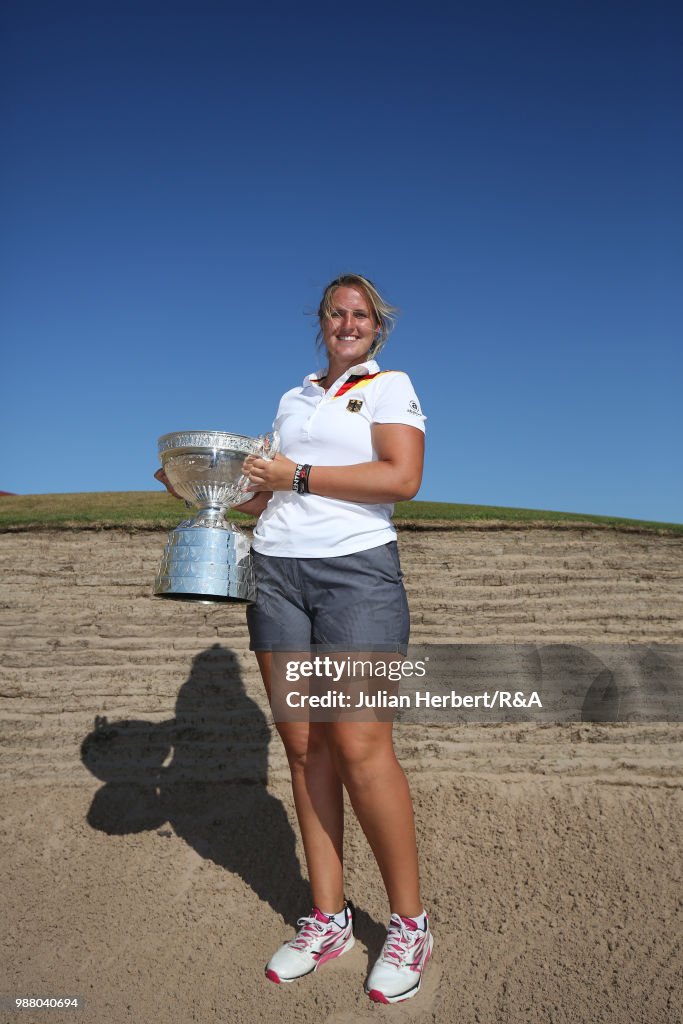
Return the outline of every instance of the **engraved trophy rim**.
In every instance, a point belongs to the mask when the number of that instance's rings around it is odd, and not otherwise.
[[[258,439],[251,435],[244,435],[226,431],[212,430],[192,429],[165,433],[159,437],[157,442],[159,457],[168,452],[178,452],[182,450],[197,449],[215,449],[236,450],[236,442],[245,442],[245,447],[252,447]]]

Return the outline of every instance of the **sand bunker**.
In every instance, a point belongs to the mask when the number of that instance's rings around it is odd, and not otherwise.
[[[263,978],[263,965],[309,904],[285,761],[252,658],[241,606],[191,606],[154,600],[149,592],[165,534],[115,530],[0,534],[2,574],[0,781],[3,805],[3,996],[81,997],[83,1012],[0,1010],[0,1021],[152,1022],[358,1022],[383,1016],[402,1021],[519,1024],[574,1022],[666,1024],[682,1020],[680,871],[683,726],[672,724],[398,725],[396,744],[414,793],[425,899],[434,919],[435,955],[418,998],[392,1008],[375,1006],[361,993],[365,975],[383,940],[387,909],[380,878],[363,836],[350,815],[345,846],[348,893],[360,909],[354,951],[294,986],[273,986]],[[585,642],[682,643],[683,539],[592,530],[512,529],[486,533],[474,529],[400,534],[416,641],[578,643]]]

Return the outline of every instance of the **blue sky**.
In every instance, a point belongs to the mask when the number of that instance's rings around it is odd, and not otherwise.
[[[682,521],[680,314],[682,145],[680,127],[682,9],[673,3],[590,0],[461,4],[236,4],[221,2],[22,3],[2,6],[2,304],[3,366],[0,489],[22,493],[151,489],[158,435],[171,430],[204,427],[258,434],[270,427],[280,394],[318,366],[311,312],[327,279],[347,270],[368,274],[403,312],[381,365],[409,372],[428,415],[428,457],[420,498],[589,512]]]

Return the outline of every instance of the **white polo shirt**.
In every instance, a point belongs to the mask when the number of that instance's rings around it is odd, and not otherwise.
[[[296,463],[324,466],[341,466],[378,461],[378,455],[372,443],[371,428],[374,423],[408,424],[424,432],[424,416],[408,375],[399,371],[382,371],[373,359],[349,368],[325,393],[316,374],[307,375],[302,385],[289,391],[282,397],[273,427],[281,433],[281,453]],[[277,491],[255,526],[253,546],[258,553],[286,557],[327,557],[348,554],[385,544],[397,538],[391,519],[394,504],[367,504],[310,494],[301,495],[294,491]]]

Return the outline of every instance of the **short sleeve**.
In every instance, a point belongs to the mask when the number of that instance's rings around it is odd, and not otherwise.
[[[287,401],[292,395],[297,393],[301,389],[294,388],[284,394],[280,399],[275,417],[272,424],[272,430],[280,430],[285,414],[285,408]]]
[[[378,386],[376,398],[372,412],[372,422],[377,423],[398,423],[413,426],[424,432],[426,418],[423,413],[418,399],[409,376],[403,372],[395,371],[387,371],[381,374],[377,381]]]

